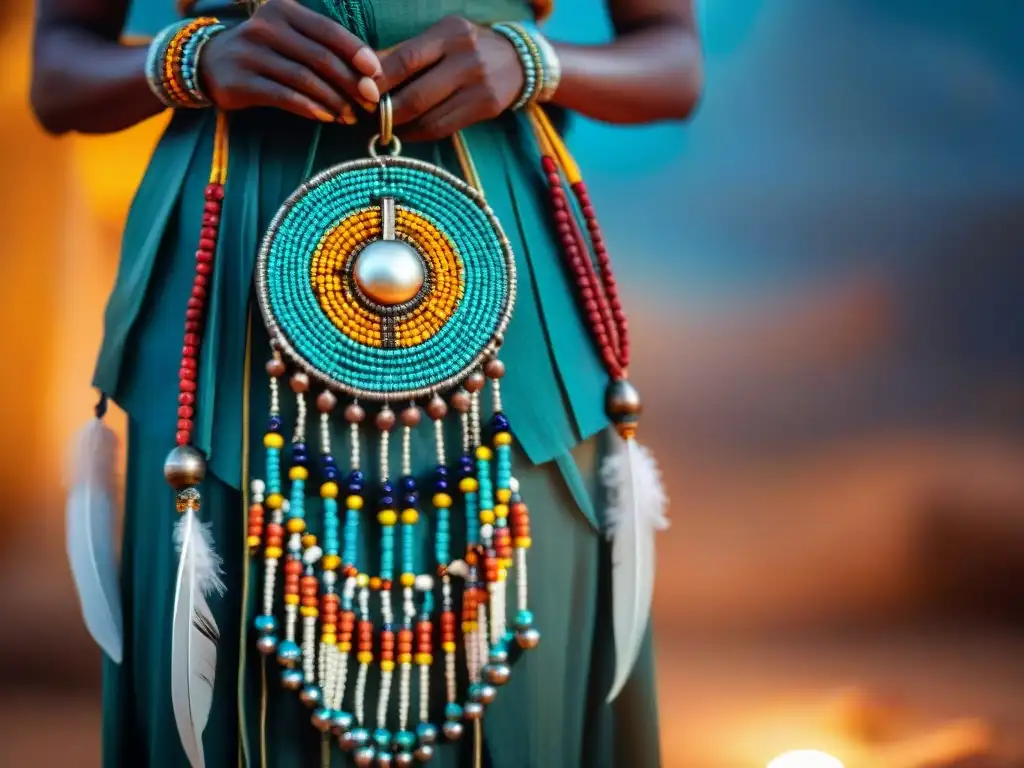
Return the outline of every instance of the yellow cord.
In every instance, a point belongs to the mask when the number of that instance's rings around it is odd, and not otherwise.
[[[578,183],[582,178],[579,168],[558,132],[554,127],[547,115],[539,105],[534,104],[528,108],[527,113],[543,152],[550,155],[558,164],[570,185]]]
[[[480,718],[474,719],[474,768],[482,768],[482,730]]]
[[[482,183],[462,132],[456,132],[452,138],[454,146],[464,177],[469,185],[476,189],[482,196],[484,193]]]
[[[266,724],[268,697],[268,692],[266,668],[266,660],[264,657],[261,662],[261,685],[262,689],[261,698],[260,723],[260,762],[261,768],[267,768],[266,731]]]

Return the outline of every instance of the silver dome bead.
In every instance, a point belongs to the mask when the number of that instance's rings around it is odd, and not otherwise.
[[[256,643],[259,653],[265,656],[269,656],[275,653],[277,646],[277,638],[272,635],[266,635],[259,638]]]
[[[491,663],[486,667],[485,672],[488,682],[495,686],[501,686],[507,683],[511,674],[511,670],[508,664],[502,663]]]
[[[536,648],[539,644],[541,637],[539,631],[531,626],[517,631],[515,636],[517,644],[522,648],[527,650]]]
[[[337,736],[341,736],[350,729],[353,723],[354,719],[350,713],[342,711],[334,711],[331,726],[333,731]]]
[[[287,690],[294,691],[298,691],[302,688],[303,680],[303,676],[301,672],[293,669],[284,670],[281,677],[282,687]]]
[[[467,721],[472,721],[480,719],[483,715],[484,709],[483,705],[478,701],[468,701],[465,705],[463,715]]]
[[[422,744],[417,747],[414,753],[415,758],[419,761],[425,763],[432,759],[434,753],[434,749],[431,745]]]
[[[357,748],[353,754],[353,759],[356,765],[360,768],[370,768],[373,764],[375,757],[375,751],[372,747],[366,746]]]
[[[353,732],[350,730],[345,730],[338,736],[339,745],[343,751],[348,752],[355,748],[357,745]]]
[[[321,732],[326,733],[331,729],[333,714],[331,710],[324,708],[318,708],[313,714],[311,718],[312,724]]]
[[[206,470],[206,459],[198,449],[188,445],[174,447],[165,460],[164,469],[165,478],[172,487],[179,490],[190,486],[198,485],[204,478]]]
[[[399,752],[395,755],[394,762],[395,768],[411,768],[414,764],[414,758],[412,754],[407,752]]]
[[[425,266],[420,256],[413,247],[401,240],[378,240],[366,246],[356,257],[352,275],[360,290],[370,301],[385,305],[399,305],[414,299],[422,287],[425,280]]]
[[[307,685],[302,688],[300,695],[300,700],[308,707],[313,708],[320,704],[322,700],[322,692],[318,685]]]
[[[481,703],[486,705],[492,703],[496,697],[497,691],[493,685],[487,684],[482,684],[477,691],[477,698]]]
[[[642,404],[639,392],[630,382],[624,379],[619,379],[609,385],[606,395],[606,408],[609,416],[616,422],[626,418],[638,416],[642,411]]]
[[[391,768],[393,761],[391,753],[387,752],[379,752],[376,757],[377,768]]]
[[[446,721],[443,726],[443,732],[446,738],[451,741],[457,741],[462,737],[464,730],[463,724],[458,721]]]

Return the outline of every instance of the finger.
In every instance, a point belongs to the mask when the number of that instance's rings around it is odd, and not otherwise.
[[[436,66],[420,77],[395,90],[392,99],[394,125],[402,125],[414,121],[445,101],[464,85],[466,70],[464,57],[445,57]]]
[[[338,23],[326,18],[321,14],[298,4],[290,2],[284,5],[288,10],[286,17],[291,26],[306,37],[323,45],[363,75],[370,77],[376,77],[381,71],[381,64],[375,52],[358,37]]]
[[[452,96],[403,128],[400,138],[412,141],[423,141],[445,139],[457,132],[477,123],[494,117],[489,106],[491,102],[489,91],[483,85],[460,90]]]
[[[305,66],[285,57],[268,53],[252,63],[253,71],[267,79],[278,83],[309,98],[313,102],[323,106],[338,119],[345,112],[352,113],[351,107],[343,96],[330,86],[314,72]]]
[[[367,79],[358,75],[334,53],[319,43],[290,28],[281,28],[270,42],[272,48],[283,56],[306,67],[314,72],[337,92],[346,95],[353,101],[364,101],[359,85],[360,79]]]
[[[263,77],[256,77],[249,90],[254,102],[260,105],[272,106],[295,114],[308,119],[318,120],[324,122],[335,122],[336,118],[327,107],[303,94],[273,80]]]
[[[381,60],[382,72],[376,81],[381,93],[387,93],[420,72],[436,64],[445,54],[447,32],[443,22],[439,22],[421,34],[393,48]]]

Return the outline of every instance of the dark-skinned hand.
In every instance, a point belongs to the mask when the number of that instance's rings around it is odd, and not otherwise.
[[[204,90],[216,107],[228,111],[257,107],[275,107],[309,118],[326,122],[356,123],[352,103],[358,103],[367,109],[375,109],[380,93],[372,78],[381,72],[379,58],[366,44],[339,24],[291,0],[267,0],[248,20],[213,37],[207,44],[200,59],[199,73]]]
[[[380,92],[392,94],[393,121],[400,138],[416,141],[443,139],[473,124],[494,118],[514,104],[523,88],[525,76],[517,51],[506,38],[487,27],[453,16],[442,20],[419,35],[379,54],[383,71],[376,79]]]

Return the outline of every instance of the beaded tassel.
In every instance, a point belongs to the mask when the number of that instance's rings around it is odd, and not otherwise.
[[[341,563],[339,554],[338,483],[338,472],[331,447],[330,416],[336,404],[336,397],[329,391],[325,390],[318,395],[316,403],[319,414],[319,426],[322,482],[320,488],[323,511],[323,549],[321,581],[322,591],[320,606],[321,633],[318,658],[319,662],[318,679],[322,696],[321,705],[313,715],[313,724],[322,732],[327,732],[336,722],[335,692],[337,687],[339,654],[337,644],[338,615],[339,599],[336,590],[338,569]]]
[[[370,581],[380,593],[381,617],[382,626],[380,636],[381,649],[380,666],[381,673],[377,715],[377,726],[373,738],[377,754],[390,755],[387,751],[391,742],[391,734],[387,727],[387,717],[393,676],[395,668],[395,642],[394,619],[392,604],[392,588],[394,576],[395,530],[397,520],[395,490],[390,471],[390,431],[395,425],[395,413],[385,404],[377,414],[376,425],[380,433],[380,466],[379,471],[381,494],[379,501],[378,521],[381,525],[381,551],[379,576]],[[401,647],[401,634],[398,642]]]
[[[265,656],[274,654],[278,646],[277,630],[278,626],[273,610],[277,568],[283,553],[284,534],[283,519],[286,503],[282,492],[281,477],[281,451],[285,442],[281,431],[279,379],[285,372],[285,365],[276,352],[267,365],[270,402],[270,413],[267,430],[264,436],[266,487],[265,505],[271,511],[271,522],[266,526],[264,546],[264,572],[262,612],[255,620],[255,627],[259,637],[257,644],[260,653]]]
[[[485,374],[491,381],[493,403],[492,436],[496,483],[494,511],[494,526],[491,535],[492,546],[487,553],[488,582],[490,593],[490,647],[489,662],[485,672],[487,680],[493,685],[504,685],[509,679],[511,671],[507,663],[508,657],[506,645],[507,618],[506,609],[507,587],[507,574],[513,560],[510,534],[508,526],[509,504],[511,500],[512,462],[512,437],[508,420],[503,411],[501,395],[500,380],[505,374],[505,365],[495,358],[485,366]]]

